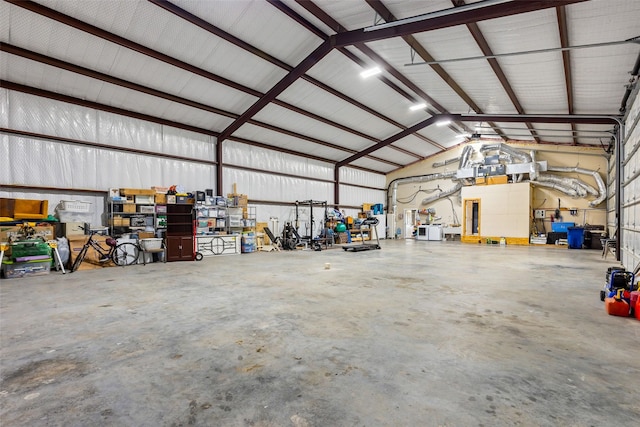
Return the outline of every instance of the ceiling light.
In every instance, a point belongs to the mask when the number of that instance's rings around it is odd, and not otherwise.
[[[381,73],[382,71],[383,70],[379,67],[375,67],[371,68],[361,72],[360,74],[362,78],[367,78]]]
[[[425,103],[420,103],[414,105],[409,108],[411,112],[412,111],[415,111],[423,109],[427,107],[427,104]]]
[[[436,126],[440,127],[445,126],[451,124],[451,120],[442,120],[437,122],[436,121]]]

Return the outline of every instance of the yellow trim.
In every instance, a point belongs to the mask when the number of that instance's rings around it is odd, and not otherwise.
[[[461,243],[486,244],[487,239],[499,242],[502,237],[478,236],[466,236],[462,235],[461,238]],[[524,245],[528,246],[530,243],[528,238],[506,237],[506,245]]]
[[[471,235],[467,236],[463,235],[461,237],[461,242],[464,243],[473,243],[478,244],[480,240],[480,244],[481,243],[482,239],[480,236],[475,236]]]

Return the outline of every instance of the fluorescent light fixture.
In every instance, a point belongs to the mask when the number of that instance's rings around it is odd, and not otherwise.
[[[376,66],[376,67],[371,68],[361,72],[360,74],[362,78],[367,78],[381,73],[382,71],[382,69],[381,68]]]
[[[411,112],[412,111],[415,111],[423,109],[427,107],[427,104],[425,103],[420,103],[414,105],[409,108]]]
[[[451,120],[441,120],[436,123],[436,126],[440,127],[445,126],[451,124]]]

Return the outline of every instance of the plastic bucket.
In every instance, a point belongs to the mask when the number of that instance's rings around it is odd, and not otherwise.
[[[569,227],[567,231],[567,237],[569,249],[582,249],[584,242],[584,228],[578,227]]]

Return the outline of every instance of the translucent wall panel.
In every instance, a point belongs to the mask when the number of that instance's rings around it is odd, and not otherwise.
[[[352,168],[344,167],[340,169],[340,205],[360,206],[364,203],[376,204],[380,203],[386,206],[386,179],[385,175],[377,174]],[[371,188],[364,188],[358,186],[373,187]],[[350,216],[354,213],[346,213]],[[344,185],[346,184],[355,184],[353,185]],[[379,190],[374,189],[379,188]]]
[[[237,192],[248,195],[249,201],[254,200],[259,200],[290,203],[299,200],[307,200],[312,199],[333,203],[333,183],[313,181],[308,179],[283,176],[231,168],[232,167],[225,167],[223,173],[223,181],[225,184],[224,192],[231,192],[233,183],[237,184]]]
[[[231,141],[225,141],[223,147],[223,160],[224,164],[248,167],[268,171],[275,171],[286,174],[329,180],[333,180],[333,174],[334,168],[332,164],[276,151],[248,145]]]
[[[48,135],[54,135],[59,137],[89,141],[97,141],[96,124],[96,111],[85,107],[60,102],[19,92],[9,91],[8,101],[9,105],[8,113],[8,127],[17,130],[21,130]]]
[[[0,88],[0,126],[7,128],[9,123],[8,116],[8,104],[9,106],[8,95],[9,91],[3,88]]]
[[[215,186],[215,166],[193,162],[66,143],[14,137],[4,140],[10,165],[0,171],[2,182],[12,184],[98,190],[113,187],[148,187],[152,185],[182,184],[186,187],[210,188]],[[82,141],[99,143],[104,145],[209,161],[215,160],[215,150],[214,139],[209,136],[114,114],[12,91],[1,103],[3,111],[7,111],[9,128]]]
[[[622,189],[621,194],[622,214],[621,228],[618,232],[621,236],[621,261],[626,269],[633,270],[640,262],[640,123],[640,97],[636,89],[635,98],[625,120],[627,133],[622,152],[623,165],[622,174]]]
[[[0,182],[30,186],[41,186],[74,189],[101,190],[116,187],[148,188],[155,185],[183,184],[187,188],[209,188],[213,186],[216,166],[186,161],[178,161],[171,159],[90,147],[45,140],[3,135],[2,142],[2,151],[8,155],[2,159],[8,164],[0,170]]]

